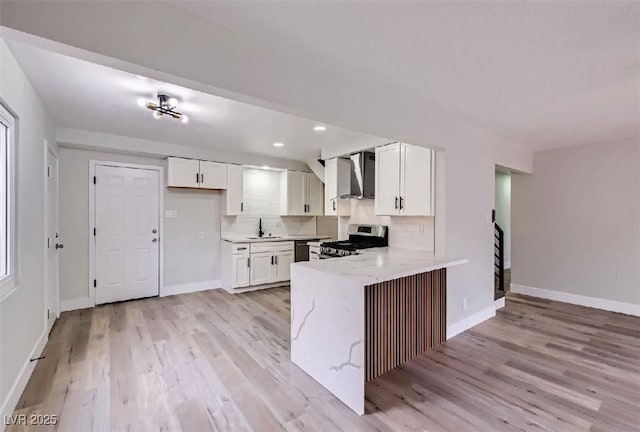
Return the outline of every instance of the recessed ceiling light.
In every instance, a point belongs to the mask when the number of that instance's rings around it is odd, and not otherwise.
[[[147,101],[143,98],[141,97],[137,99],[137,105],[140,107],[146,107]]]
[[[262,168],[263,169],[267,170],[271,168],[267,165],[263,165]]]
[[[273,143],[273,146],[276,147],[283,147],[284,145],[284,143],[280,142],[277,142]]]
[[[313,130],[316,132],[325,132],[327,130],[326,126],[322,125],[317,125],[313,127]]]

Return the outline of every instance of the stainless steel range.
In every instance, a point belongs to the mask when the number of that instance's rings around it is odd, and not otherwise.
[[[378,247],[386,247],[388,244],[388,227],[381,225],[368,225],[350,224],[348,228],[348,240],[344,241],[326,242],[321,243],[319,259],[339,257],[353,255],[357,255],[359,250]]]

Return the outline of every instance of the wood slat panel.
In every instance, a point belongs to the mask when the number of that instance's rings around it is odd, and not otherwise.
[[[434,271],[401,278],[365,287],[365,376],[367,381],[373,379],[440,344],[446,340],[446,268]]]

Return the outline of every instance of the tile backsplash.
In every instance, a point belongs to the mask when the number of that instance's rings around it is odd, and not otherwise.
[[[280,217],[280,171],[244,168],[244,208],[245,214],[240,216],[223,216],[221,222],[221,235],[237,235],[246,236],[257,235],[258,231],[259,219],[262,218],[263,229],[266,234],[277,235],[316,235],[316,218],[308,216],[290,217]]]
[[[351,200],[351,216],[339,218],[338,234],[340,239],[347,239],[347,229],[349,224],[374,224],[387,225],[389,228],[389,247],[395,247],[413,249],[434,252],[434,218],[422,216],[375,216],[374,200]]]

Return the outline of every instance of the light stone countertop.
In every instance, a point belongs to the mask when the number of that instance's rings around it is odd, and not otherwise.
[[[306,268],[313,269],[328,273],[341,275],[361,281],[364,285],[368,285],[453,266],[467,263],[468,259],[462,259],[436,256],[428,252],[397,248],[384,247],[361,250],[359,255],[348,256],[294,263],[293,266],[302,266]]]
[[[248,238],[248,236],[238,235],[233,235],[229,236],[222,236],[220,240],[227,241],[233,243],[251,243],[270,242],[291,241],[302,240],[329,239],[332,238],[328,236],[316,235],[294,235],[290,236],[286,235],[282,236],[278,236],[274,238]]]

